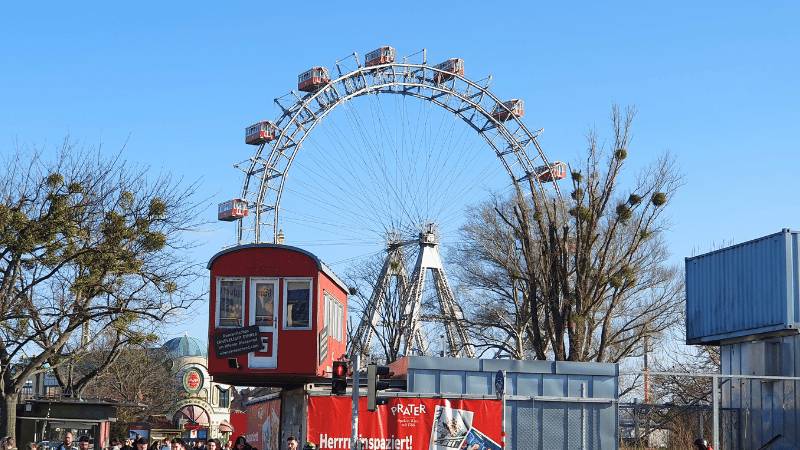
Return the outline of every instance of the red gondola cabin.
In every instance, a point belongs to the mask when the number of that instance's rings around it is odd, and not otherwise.
[[[298,90],[306,92],[314,92],[326,86],[330,81],[328,70],[324,67],[314,67],[298,76]]]
[[[556,161],[547,166],[540,166],[535,169],[538,180],[544,182],[557,181],[566,178],[567,166],[565,162]]]
[[[345,284],[313,254],[295,247],[277,244],[251,244],[232,247],[214,255],[208,263],[210,275],[209,344],[208,370],[216,382],[245,386],[293,387],[330,377],[333,362],[346,353],[347,289]]]
[[[218,220],[223,221],[233,221],[241,219],[248,215],[248,211],[247,202],[242,199],[234,199],[218,204]]]
[[[368,52],[365,56],[365,66],[369,67],[378,65],[391,63],[395,61],[395,49],[390,46],[385,46],[378,49]]]
[[[434,80],[437,84],[438,83],[454,78],[455,75],[464,76],[464,63],[463,59],[457,58],[452,58],[434,66],[434,68],[444,72],[435,71]]]
[[[261,121],[246,128],[245,143],[251,145],[258,145],[270,142],[275,139],[276,131],[276,126],[270,121]]]
[[[523,100],[517,99],[513,99],[496,105],[492,113],[492,117],[499,121],[506,121],[513,117],[521,118],[524,114],[524,104]]]

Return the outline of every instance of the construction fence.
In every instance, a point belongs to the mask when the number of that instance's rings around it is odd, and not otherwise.
[[[663,372],[649,372],[645,377],[648,387],[643,401],[619,403],[619,433],[620,449],[690,448],[696,439],[703,438],[716,450],[763,449],[800,449],[800,399],[797,394],[800,387],[800,377],[745,375],[698,374]]]

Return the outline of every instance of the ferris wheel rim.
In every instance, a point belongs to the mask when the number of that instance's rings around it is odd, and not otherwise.
[[[512,113],[508,106],[489,89],[488,81],[485,86],[464,76],[434,67],[426,63],[416,64],[394,62],[368,67],[361,66],[359,61],[359,67],[331,80],[322,88],[301,96],[294,91],[289,92],[297,99],[284,108],[277,97],[274,101],[283,111],[274,123],[279,131],[272,142],[259,145],[254,156],[250,158],[242,188],[242,199],[252,198],[251,177],[260,174],[257,195],[252,205],[254,209],[253,220],[254,242],[265,242],[260,238],[261,227],[269,224],[260,222],[263,213],[272,213],[272,242],[277,242],[280,223],[280,204],[289,170],[304,141],[331,111],[355,98],[371,94],[401,94],[425,100],[459,117],[478,133],[494,151],[516,187],[524,180],[529,181],[533,195],[534,186],[540,195],[546,195],[545,183],[552,185],[555,192],[558,207],[563,212],[564,204],[557,181],[542,182],[536,175],[534,161],[540,159],[542,164],[549,167],[550,163],[539,142],[537,133],[532,133],[518,116]],[[504,149],[499,148],[487,133],[494,130],[506,145]],[[497,107],[505,108],[509,115],[505,121],[492,116]],[[444,95],[460,100],[459,109],[439,100]],[[242,244],[244,220],[238,220],[237,225],[237,243]],[[270,189],[275,192],[274,204],[264,206],[264,200]],[[282,158],[286,159],[283,171],[276,169],[276,163]],[[526,151],[531,144],[537,153],[532,158]],[[438,73],[449,78],[443,82],[435,82]],[[464,92],[454,89],[459,82],[467,86]],[[279,179],[278,188],[270,187],[271,179]],[[369,83],[379,77],[388,80],[381,83]],[[523,169],[520,177],[514,171],[515,165]],[[506,126],[509,121],[517,125],[514,130]],[[511,163],[504,157],[511,154],[515,156]],[[485,119],[480,127],[474,119]],[[336,86],[340,86],[346,95],[341,95]],[[309,108],[316,101],[319,109]],[[268,146],[269,150],[266,160],[263,156]],[[424,89],[431,91],[430,95],[423,94]],[[361,85],[351,80],[361,80]],[[291,149],[290,155],[286,154],[286,149]],[[426,72],[434,75],[426,78]],[[348,81],[354,89],[348,89]],[[303,116],[310,117],[303,122]]]

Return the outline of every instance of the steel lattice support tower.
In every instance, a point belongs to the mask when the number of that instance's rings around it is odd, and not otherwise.
[[[441,320],[445,328],[449,356],[459,356],[474,357],[474,348],[470,342],[463,326],[463,311],[456,301],[447,279],[438,249],[438,239],[435,224],[427,224],[419,236],[419,251],[411,279],[412,283],[405,299],[404,318],[406,332],[402,351],[407,356],[415,344],[420,353],[426,354],[428,349],[428,342],[421,329],[422,294],[425,286],[426,275],[429,269],[432,273],[435,288],[439,302]]]
[[[408,275],[405,268],[404,258],[402,248],[404,244],[394,235],[390,235],[387,245],[387,255],[369,301],[360,321],[349,352],[350,355],[360,354],[364,361],[368,361],[370,344],[382,311],[390,283],[392,278],[396,278],[397,288],[400,293],[401,298],[404,298],[408,288]]]
[[[428,354],[428,341],[421,327],[422,298],[428,271],[432,273],[433,281],[439,304],[439,315],[434,319],[443,323],[448,349],[448,356],[459,356],[474,357],[474,347],[470,342],[463,326],[463,311],[456,301],[447,279],[438,249],[439,244],[435,224],[427,224],[417,239],[404,241],[391,237],[387,246],[387,255],[372,294],[361,319],[350,350],[351,355],[358,354],[368,357],[371,340],[379,321],[390,281],[393,277],[397,279],[397,284],[401,299],[402,316],[401,320],[403,332],[396,336],[401,342],[393,342],[401,348],[401,353],[407,355],[413,353]],[[418,255],[410,281],[405,268],[402,247],[414,243],[419,245]]]

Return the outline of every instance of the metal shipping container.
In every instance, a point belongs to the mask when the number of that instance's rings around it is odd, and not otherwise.
[[[686,339],[688,344],[718,344],[727,340],[747,338],[758,335],[783,335],[796,334],[800,325],[800,280],[800,250],[798,246],[798,232],[785,229],[777,233],[694,257],[685,258],[686,282]]]
[[[763,448],[769,442],[769,449],[800,449],[800,395],[800,381],[790,380],[723,378],[719,380],[722,399],[721,424],[722,441],[730,450]],[[723,374],[794,377],[800,376],[800,336],[795,335],[721,345],[721,369]]]
[[[618,449],[618,366],[614,364],[543,361],[484,360],[459,358],[408,357],[407,392],[447,395],[457,394],[470,395],[495,395],[495,378],[498,371],[505,371],[505,384],[506,402],[505,415],[506,449]]]

